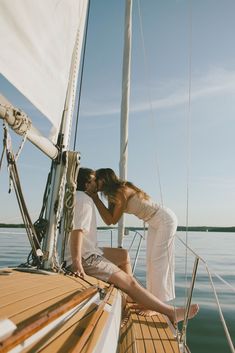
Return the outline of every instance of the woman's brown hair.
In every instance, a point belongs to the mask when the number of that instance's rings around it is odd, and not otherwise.
[[[125,186],[127,186],[134,190],[144,199],[149,199],[149,196],[143,191],[137,187],[132,183],[128,181],[125,181],[119,178],[111,168],[103,168],[96,170],[95,174],[96,176],[96,180],[102,180],[103,182],[103,188],[102,192],[108,199],[111,203],[117,203],[117,198],[116,196],[118,191],[122,191],[123,190]]]

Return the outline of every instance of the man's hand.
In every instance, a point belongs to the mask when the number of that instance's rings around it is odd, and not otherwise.
[[[80,277],[84,278],[85,274],[83,267],[81,262],[77,260],[74,260],[72,264],[72,269],[74,274]]]

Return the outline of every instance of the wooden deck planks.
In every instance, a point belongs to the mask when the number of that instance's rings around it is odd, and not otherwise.
[[[76,291],[82,289],[90,287],[90,285],[78,278],[68,276],[58,275],[49,276],[12,271],[9,276],[0,276],[1,299],[0,306],[0,316],[9,318],[18,325],[25,320]],[[76,314],[53,332],[51,332],[37,343],[23,351],[34,353],[37,348],[41,352],[64,352],[70,352],[72,348],[76,343],[78,339],[83,333],[97,307],[98,306],[92,303],[89,307]],[[95,345],[98,337],[101,333],[105,323],[109,315],[104,310],[96,326],[87,343],[81,352],[87,353],[91,352]],[[86,275],[86,279],[92,284],[103,288],[108,286],[106,284]],[[111,305],[115,295],[116,290],[115,288],[108,301]]]
[[[178,343],[167,323],[164,317],[160,314],[155,315],[151,317],[146,317],[139,315],[129,306],[128,308],[129,312],[129,316],[128,321],[125,325],[121,330],[120,336],[119,353],[180,353]]]
[[[9,318],[17,324],[30,317],[79,289],[88,288],[89,284],[84,283],[81,279],[67,276],[59,275],[48,276],[12,271],[12,274],[8,276],[0,276],[1,299],[0,300],[0,316]],[[150,317],[144,317],[139,315],[128,305],[128,319],[126,323],[120,330],[120,343],[117,353],[179,353],[179,348],[176,340],[164,317],[160,314]],[[40,352],[45,353],[55,352],[56,353],[68,353],[72,352],[72,348],[84,331],[91,319],[96,306],[94,305],[75,315],[58,329],[50,334],[32,347],[24,351],[24,353],[34,353],[36,348],[40,348]],[[104,311],[88,341],[84,347],[81,353],[91,353],[96,343],[98,337],[101,333],[108,316],[106,312]],[[99,285],[106,288],[106,284],[91,277],[85,277],[94,285]],[[112,303],[115,293],[109,297],[108,303]]]
[[[37,313],[44,309],[49,305],[56,303],[56,302],[81,288],[86,288],[90,286],[80,279],[72,277],[60,275],[47,276],[38,274],[22,273],[23,272],[12,271],[11,276],[0,276],[0,285],[2,297],[0,303],[0,316],[9,318],[16,324]],[[9,292],[9,288],[14,288],[18,287],[18,292],[14,289],[13,292]],[[97,285],[97,281],[93,279],[91,281]],[[90,280],[90,276],[86,278]],[[16,287],[13,287],[14,283]],[[20,279],[20,286],[19,282]]]

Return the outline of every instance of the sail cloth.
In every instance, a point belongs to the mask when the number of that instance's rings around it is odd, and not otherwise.
[[[77,60],[80,60],[80,58],[88,0],[9,0],[0,0],[0,7],[1,20],[0,31],[0,40],[1,44],[0,67],[1,73],[49,119],[55,129],[55,136],[59,128],[64,106],[70,70],[71,59],[77,35],[82,39],[79,42],[80,48]]]

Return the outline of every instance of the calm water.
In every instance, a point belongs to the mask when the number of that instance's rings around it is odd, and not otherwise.
[[[211,272],[220,276],[234,288],[234,290],[213,275],[213,281],[220,303],[225,320],[234,343],[235,343],[235,237],[235,233],[199,233],[193,232],[188,234],[187,241],[188,245],[201,257],[205,260]],[[218,311],[213,291],[205,265],[200,261],[193,297],[193,302],[200,303],[200,311],[197,317],[189,322],[187,333],[187,341],[192,353],[227,353],[231,352],[226,340],[223,328]],[[15,266],[26,261],[30,247],[26,235],[22,229],[0,229],[1,244],[0,249],[0,267]],[[194,262],[194,258],[190,252],[186,252],[181,242],[176,240],[176,292],[177,298],[174,303],[177,305],[184,305],[188,287]],[[145,285],[145,241],[143,241],[136,268],[136,275],[141,282]],[[110,246],[110,233],[106,233],[100,232],[99,237],[100,245],[105,245]],[[134,234],[132,231],[124,240],[124,246],[128,249]],[[136,237],[131,254],[133,254],[138,245],[138,237]],[[179,232],[178,235],[182,240],[186,241],[186,234]],[[116,235],[113,231],[113,246],[116,246]]]

